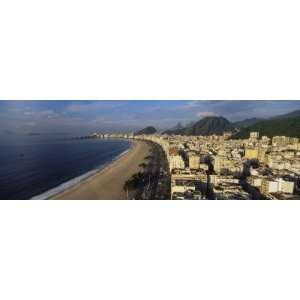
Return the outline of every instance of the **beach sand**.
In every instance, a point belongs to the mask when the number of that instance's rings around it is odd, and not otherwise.
[[[92,176],[59,194],[55,195],[53,199],[70,200],[84,199],[88,200],[99,199],[110,199],[115,200],[122,199],[126,199],[126,193],[123,189],[124,183],[134,174],[142,170],[139,166],[144,160],[145,157],[150,154],[150,146],[146,142],[140,141],[133,141],[133,146],[128,152],[102,170]]]

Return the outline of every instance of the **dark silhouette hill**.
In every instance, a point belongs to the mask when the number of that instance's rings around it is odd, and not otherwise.
[[[170,130],[165,131],[164,133],[168,134],[187,135],[201,135],[205,136],[210,135],[221,135],[225,132],[234,132],[235,130],[235,126],[225,118],[220,116],[216,117],[206,117],[190,125],[180,129]]]
[[[157,131],[153,126],[149,126],[147,127],[146,127],[139,131],[134,134],[137,135],[145,135],[150,134],[148,135],[156,133]]]

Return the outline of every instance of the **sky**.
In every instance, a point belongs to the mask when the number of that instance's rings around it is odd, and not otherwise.
[[[131,101],[86,101],[88,100],[76,101],[63,100],[59,101],[0,101],[0,134],[31,134],[35,133],[44,134],[71,134],[76,135],[92,133],[96,131],[105,132],[111,132],[116,131],[121,132],[134,131],[149,126],[153,126],[160,130],[164,130],[173,127],[179,122],[184,125],[192,121],[196,121],[206,116],[222,116],[233,122],[255,117],[260,118],[267,118],[300,109],[300,101],[208,101],[210,100],[192,101],[183,100],[181,101],[163,100],[143,101],[139,100]]]

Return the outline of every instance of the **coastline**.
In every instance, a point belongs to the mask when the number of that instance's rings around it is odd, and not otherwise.
[[[99,173],[101,172],[111,165],[111,164],[119,159],[131,150],[134,144],[131,140],[131,144],[129,148],[110,161],[102,165],[97,168],[91,170],[77,177],[73,178],[54,187],[40,194],[31,197],[30,200],[48,200],[53,198],[61,194],[65,191],[86,180],[94,175]]]
[[[111,200],[119,200],[126,199],[126,193],[123,189],[124,184],[132,175],[140,170],[139,164],[143,162],[145,157],[149,155],[151,146],[143,141],[133,140],[131,148],[125,153],[95,173],[63,191],[51,196],[50,199],[61,200],[79,200],[83,199],[90,200],[104,199]]]

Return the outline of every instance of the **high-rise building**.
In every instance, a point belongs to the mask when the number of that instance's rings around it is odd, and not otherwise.
[[[290,181],[287,181],[281,178],[269,179],[264,178],[262,181],[262,185],[261,185],[260,189],[263,194],[270,193],[275,193],[279,192],[280,193],[284,193],[293,194],[294,190],[294,182]]]
[[[291,138],[290,139],[290,143],[294,145],[299,143],[299,138],[293,137]]]
[[[288,144],[289,144],[290,140],[290,138],[285,136],[274,136],[272,139],[272,145],[275,146],[284,146]]]
[[[179,155],[179,151],[177,146],[170,146],[169,149],[169,154],[170,156],[174,156]]]
[[[246,148],[245,151],[245,158],[248,159],[258,159],[258,149],[256,148]]]
[[[261,144],[268,145],[269,144],[271,139],[270,138],[266,136],[262,136],[261,140]]]
[[[259,137],[259,132],[250,132],[250,139],[258,139]]]
[[[179,155],[171,155],[173,156],[169,156],[169,167],[171,172],[174,169],[183,169],[185,168],[185,164],[183,158]]]
[[[195,154],[190,155],[188,156],[189,168],[192,169],[199,169],[200,163],[200,156]]]
[[[263,148],[259,148],[258,151],[258,155],[257,159],[258,159],[260,163],[264,163],[267,150]]]
[[[262,182],[260,189],[260,190],[263,194],[274,193],[278,192],[278,182],[274,180],[268,179],[263,179]]]

